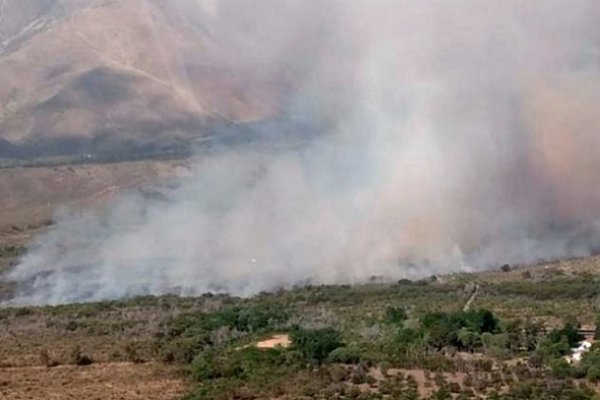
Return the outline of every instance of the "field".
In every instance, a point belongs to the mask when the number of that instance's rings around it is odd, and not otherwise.
[[[164,161],[151,160],[108,164],[83,164],[59,165],[52,167],[10,168],[0,169],[0,240],[0,246],[11,244],[24,245],[30,240],[37,228],[50,222],[56,212],[62,208],[78,209],[82,207],[92,207],[102,204],[115,195],[133,188],[142,189],[152,184],[156,185],[165,182],[186,166],[184,161]]]
[[[158,400],[177,398],[185,392],[181,380],[177,378],[174,371],[151,364],[109,363],[105,364],[94,364],[84,368],[72,366],[59,366],[49,369],[43,366],[11,368],[0,368],[0,395],[6,400],[29,399],[67,400],[72,399],[113,400],[122,399]]]
[[[595,399],[599,392],[600,364],[596,347],[579,365],[569,366],[564,360],[570,341],[577,340],[577,328],[593,332],[600,309],[600,258],[594,257],[476,274],[461,274],[392,283],[370,283],[359,286],[310,286],[246,299],[209,294],[196,298],[180,298],[173,296],[132,298],[127,300],[51,307],[0,309],[0,393],[7,399],[95,398],[100,399],[296,399],[304,398],[411,399],[491,398],[514,399]]]

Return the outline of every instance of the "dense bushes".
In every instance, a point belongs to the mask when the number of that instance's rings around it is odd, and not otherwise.
[[[570,353],[571,349],[576,346],[584,338],[571,323],[567,323],[562,329],[551,331],[540,344],[532,358],[533,360],[538,359],[549,366],[553,374],[557,378],[586,378],[591,382],[600,382],[600,344],[595,344],[590,351],[584,354],[580,362],[576,362],[572,364],[567,363],[564,356]]]
[[[466,311],[450,313],[439,312],[429,313],[421,317],[419,328],[403,328],[399,329],[394,341],[401,351],[406,351],[411,344],[418,343],[439,351],[446,347],[452,347],[464,350],[474,350],[482,345],[481,335],[485,333],[496,333],[500,328],[497,320],[491,312],[486,310]]]
[[[586,353],[583,357],[579,366],[577,372],[580,376],[584,376],[592,382],[600,382],[600,344],[596,343],[593,347],[590,352]]]
[[[492,313],[486,310],[480,310],[476,311],[464,311],[452,313],[446,313],[438,312],[426,314],[421,320],[422,325],[427,331],[439,327],[444,327],[450,330],[458,330],[462,328],[466,328],[470,331],[481,334],[485,332],[494,333],[498,328],[498,322]]]
[[[398,307],[387,307],[385,311],[384,322],[391,324],[402,324],[407,318],[407,314],[404,308]]]
[[[251,334],[278,329],[285,325],[289,317],[288,313],[284,311],[282,306],[266,304],[255,304],[245,307],[237,306],[210,313],[201,312],[182,314],[165,322],[165,331],[158,344],[162,352],[162,360],[169,362],[191,363],[203,350],[218,347],[225,347],[230,343]]]
[[[540,357],[543,362],[549,363],[553,360],[569,354],[572,348],[577,346],[578,343],[584,339],[584,338],[571,323],[566,323],[562,329],[556,329],[551,331],[540,343],[536,351],[536,355]]]
[[[347,346],[345,347],[339,347],[331,351],[328,356],[327,361],[332,363],[351,364],[358,364],[363,356],[361,349],[356,346]]]
[[[221,378],[234,378],[243,379],[247,378],[251,375],[256,375],[263,371],[271,372],[274,367],[282,367],[288,360],[284,350],[279,348],[271,349],[264,349],[260,350],[255,347],[247,347],[242,349],[221,353],[211,350],[203,352],[196,357],[192,364],[192,369],[194,378],[199,381]]]
[[[331,328],[327,328],[312,330],[308,330],[300,328],[295,328],[291,333],[292,344],[308,361],[315,361],[319,363],[325,360],[333,350],[337,349],[343,346],[339,332],[338,332]]]
[[[326,360],[333,362],[357,362],[359,355],[357,349],[343,347],[339,332],[329,328],[310,330],[296,328],[291,331],[292,346],[289,350],[281,347],[269,349],[259,349],[253,346],[247,346],[240,348],[226,347],[221,349],[208,347],[201,351],[192,362],[192,369],[194,377],[199,381],[222,378],[234,378],[243,379],[259,374],[261,370],[268,371],[274,368],[293,367],[299,367],[307,361],[311,362],[322,363]]]
[[[184,314],[177,317],[168,322],[168,336],[172,337],[183,336],[202,336],[223,327],[234,329],[241,332],[256,332],[265,329],[273,329],[284,323],[289,317],[288,313],[280,306],[270,306],[235,307],[212,313],[200,313]]]
[[[551,359],[548,362],[554,376],[558,378],[576,378],[578,379],[585,378],[594,383],[600,382],[600,345],[595,344],[589,352],[585,353],[579,363],[570,364],[561,356],[557,352],[553,354],[555,358]],[[565,343],[565,340],[563,336],[560,343]]]
[[[283,386],[292,384],[292,380],[299,380],[293,384],[300,393],[317,393],[328,385],[320,380],[330,381],[334,379],[335,371],[324,373],[322,364],[338,362],[356,362],[359,353],[353,348],[343,348],[340,333],[330,328],[311,330],[295,328],[291,331],[292,346],[288,348],[280,347],[261,349],[251,345],[239,347],[238,345],[206,347],[198,354],[191,364],[192,375],[199,385],[191,399],[201,399],[258,398],[262,394],[265,398],[281,391]],[[305,380],[308,375],[316,379]],[[343,376],[350,376],[344,369]]]
[[[576,347],[578,343],[584,339],[584,336],[580,334],[577,328],[572,323],[568,322],[562,329],[552,330],[548,335],[548,339],[552,343],[559,343],[563,341],[571,348]]]

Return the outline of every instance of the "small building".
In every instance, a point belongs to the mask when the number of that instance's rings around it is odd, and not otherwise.
[[[584,354],[590,350],[592,346],[592,342],[588,340],[583,340],[583,341],[579,343],[578,347],[572,349],[572,351],[570,355],[565,357],[567,361],[571,364],[580,362]]]

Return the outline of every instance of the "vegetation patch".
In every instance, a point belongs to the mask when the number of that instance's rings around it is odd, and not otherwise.
[[[497,281],[485,274],[463,274],[452,279],[403,280],[392,284],[371,283],[357,286],[312,286],[274,293],[264,293],[249,299],[209,294],[195,298],[142,296],[125,300],[51,307],[8,308],[0,310],[0,339],[7,344],[0,349],[0,362],[7,366],[35,363],[53,371],[55,365],[94,366],[120,362],[130,365],[171,364],[179,369],[189,385],[188,399],[430,399],[572,399],[593,400],[600,381],[600,345],[596,344],[578,362],[568,363],[567,357],[582,338],[580,326],[585,325],[589,335],[600,316],[596,305],[598,289],[595,276],[570,274],[549,274],[532,269],[528,280],[517,269],[501,273]],[[477,296],[470,302],[475,284],[479,287]],[[286,345],[277,347],[280,338]]]

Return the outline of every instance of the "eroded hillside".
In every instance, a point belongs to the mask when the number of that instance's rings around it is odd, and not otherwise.
[[[150,153],[186,148],[190,139],[212,134],[215,124],[242,122],[259,119],[274,112],[278,90],[282,88],[278,75],[258,76],[256,70],[235,65],[226,45],[211,30],[209,17],[201,7],[188,7],[185,2],[165,2],[154,0],[59,0],[36,1],[6,0],[0,6],[0,158],[33,158],[54,155],[86,155]]]

